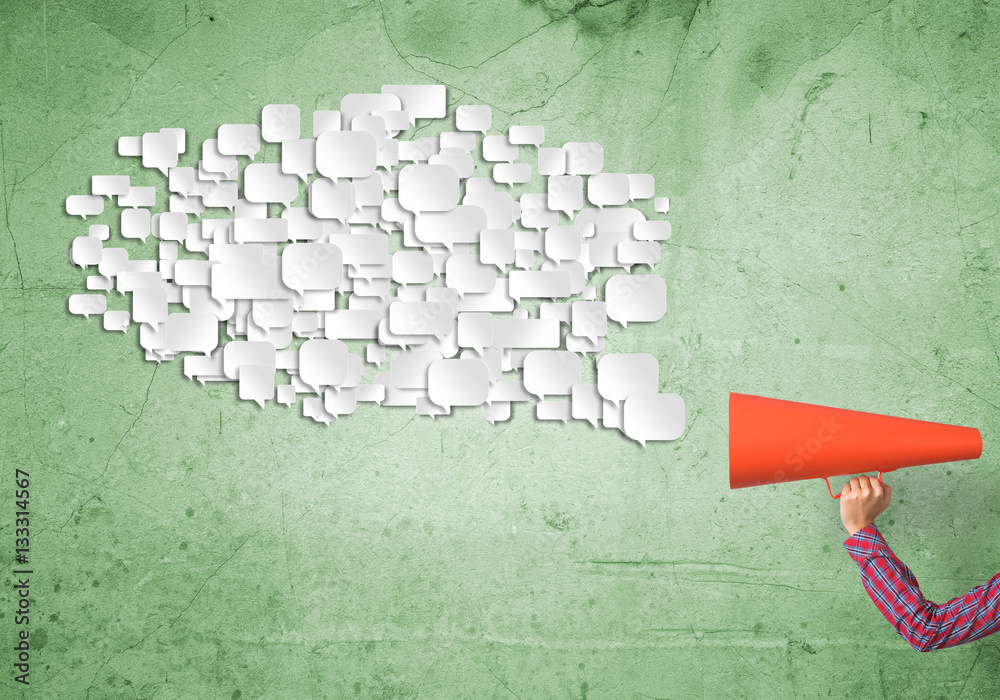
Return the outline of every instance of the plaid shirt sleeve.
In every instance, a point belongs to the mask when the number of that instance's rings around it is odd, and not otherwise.
[[[969,642],[993,633],[1000,627],[1000,573],[966,594],[939,605],[925,599],[913,574],[891,551],[877,527],[872,523],[858,531],[844,543],[849,555],[859,566],[864,587],[877,608],[903,638],[917,651],[929,651]]]

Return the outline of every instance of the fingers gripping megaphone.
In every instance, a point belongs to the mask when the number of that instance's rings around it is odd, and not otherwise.
[[[978,429],[736,393],[730,393],[729,409],[730,484],[732,489],[814,478],[823,478],[833,499],[841,496],[834,495],[827,480],[831,476],[877,471],[881,474],[906,467],[980,458],[982,451],[982,439]]]

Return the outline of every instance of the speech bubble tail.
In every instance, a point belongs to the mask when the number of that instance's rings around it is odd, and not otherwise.
[[[247,154],[251,160],[251,161],[255,161],[255,155],[254,153],[250,153],[248,154]]]
[[[264,400],[259,398],[253,400],[260,406],[261,409],[264,409],[265,405]]]
[[[587,418],[588,422],[596,429],[598,427],[598,423],[596,419],[592,418]]]

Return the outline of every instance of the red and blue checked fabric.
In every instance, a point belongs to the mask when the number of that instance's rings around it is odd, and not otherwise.
[[[860,530],[843,543],[849,554],[859,566],[864,586],[875,605],[901,636],[917,651],[929,651],[965,643],[984,637],[1000,629],[1000,573],[966,594],[939,605],[925,599],[913,574],[891,551],[874,522]]]

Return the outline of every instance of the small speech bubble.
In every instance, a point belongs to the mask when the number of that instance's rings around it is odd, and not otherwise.
[[[573,385],[581,383],[581,363],[578,355],[570,351],[536,350],[525,355],[523,368],[524,386],[531,393],[543,401],[546,395],[570,395]]]
[[[348,366],[347,361],[347,347],[342,341],[335,339],[310,339],[303,342],[299,352],[299,375],[304,382],[319,394],[324,387],[340,385],[346,378]]]
[[[256,203],[281,203],[288,207],[297,198],[299,185],[297,177],[293,174],[284,173],[281,165],[276,163],[255,163],[246,167],[244,171],[244,196],[248,201]]]
[[[518,158],[519,146],[510,143],[506,135],[488,135],[483,138],[482,143],[482,154],[483,160],[490,162],[513,162]]]
[[[529,182],[531,178],[531,166],[525,163],[497,163],[493,168],[493,178],[495,182],[509,185],[522,184]]]
[[[137,323],[146,323],[156,326],[166,321],[168,311],[167,292],[166,288],[140,287],[132,290],[132,318]]]
[[[447,287],[458,290],[459,295],[470,293],[484,294],[492,291],[496,283],[496,271],[493,266],[481,262],[478,254],[452,254],[447,260],[445,268],[445,282]]]
[[[328,131],[320,134],[316,140],[316,163],[318,172],[322,175],[335,180],[342,177],[352,178],[357,177],[362,178],[374,174],[377,166],[377,144],[374,136],[364,131]]]
[[[570,401],[540,401],[536,406],[536,419],[543,421],[559,421],[565,424],[571,417],[571,411],[572,409]]]
[[[454,328],[457,313],[455,307],[448,303],[427,301],[423,302],[409,302],[395,301],[389,307],[389,318],[388,329],[394,336],[425,336],[432,335],[440,338],[451,333]]]
[[[275,388],[274,384],[275,370],[274,366],[260,365],[241,365],[238,371],[238,394],[240,399],[255,401],[262,409],[267,400],[273,399]]]
[[[607,309],[606,302],[588,301],[573,301],[572,306],[572,317],[571,332],[574,336],[587,338],[596,343],[599,338],[607,334]]]
[[[554,226],[547,229],[544,235],[544,252],[549,259],[557,262],[561,261],[574,260],[580,257],[583,238],[579,229],[575,226]]]
[[[289,139],[281,142],[281,168],[283,173],[296,175],[305,182],[308,176],[316,172],[316,139]]]
[[[351,122],[351,131],[363,131],[369,133],[375,138],[377,150],[381,150],[384,146],[387,140],[385,120],[381,117],[370,114],[362,114],[354,117]]]
[[[89,236],[82,236],[74,239],[71,249],[71,262],[79,267],[84,268],[100,263],[103,253],[102,240],[98,238]]]
[[[477,406],[485,402],[489,395],[490,387],[488,366],[482,361],[477,359],[441,359],[433,362],[428,369],[428,397],[431,402],[448,410],[453,406]]]
[[[498,422],[503,422],[509,420],[511,416],[511,402],[503,401],[495,401],[497,402],[487,403],[482,406],[483,417],[493,425]]]
[[[644,353],[613,353],[602,356],[597,364],[598,390],[602,397],[616,405],[625,400],[632,394],[657,393],[659,378],[658,362],[654,356]]]
[[[357,402],[357,396],[355,388],[343,388],[338,390],[336,387],[326,388],[324,395],[324,408],[327,413],[336,417],[352,414],[356,410]]]
[[[634,225],[632,232],[634,239],[641,241],[658,241],[669,240],[671,233],[671,226],[669,221],[661,220],[651,220],[647,221],[637,221]]]
[[[260,128],[255,124],[225,124],[218,127],[217,140],[206,140],[203,144],[203,157],[207,171],[214,172],[229,172],[232,168],[228,164],[228,159],[217,159],[212,157],[215,153],[225,156],[248,156],[253,161],[260,148]]]
[[[444,164],[414,164],[406,166],[400,170],[398,195],[399,205],[405,210],[416,213],[427,211],[434,212],[442,212],[452,210],[458,203],[460,194],[458,173],[452,166]]]
[[[513,125],[508,128],[508,139],[512,144],[519,145],[532,145],[539,148],[544,141],[544,127],[540,126],[533,126]]]
[[[491,313],[475,312],[463,312],[458,314],[457,333],[457,341],[459,346],[474,349],[481,357],[484,353],[484,349],[493,345],[493,318]]]
[[[491,128],[492,111],[490,107],[485,105],[459,105],[456,110],[456,127],[459,131],[470,132],[480,132],[485,135]]]
[[[548,176],[548,192],[547,205],[549,209],[556,211],[563,211],[569,218],[573,218],[574,212],[580,210],[583,206],[583,178],[578,175],[568,175],[564,176]]]
[[[145,241],[151,232],[150,224],[151,220],[150,210],[138,208],[140,209],[126,209],[121,212],[121,235],[126,238],[139,239]]]
[[[337,181],[326,177],[318,178],[309,184],[307,188],[307,203],[309,213],[318,219],[334,219],[344,222],[353,215],[356,209],[355,188],[350,180]]]
[[[447,151],[429,156],[428,164],[444,164],[449,165],[454,168],[459,175],[459,179],[465,179],[471,176],[474,171],[474,162],[471,155],[460,149],[447,149]]]
[[[289,243],[284,248],[281,255],[282,280],[288,288],[301,292],[307,290],[334,290],[341,283],[343,276],[343,257],[340,248],[331,243]]]
[[[424,250],[399,250],[392,254],[392,280],[402,285],[411,284],[422,284],[430,282],[434,277],[433,257]]]
[[[296,140],[300,138],[300,111],[297,105],[291,104],[270,104],[263,107],[261,115],[261,136],[267,143],[279,143],[289,140]]]
[[[88,234],[89,236],[104,241],[108,240],[110,236],[110,229],[108,225],[102,224],[89,225]]]
[[[112,331],[119,331],[126,333],[131,324],[129,311],[123,310],[106,310],[103,315],[103,326],[105,330]]]
[[[117,203],[119,207],[129,207],[133,208],[142,207],[150,207],[155,206],[156,194],[156,187],[130,187],[128,192],[124,195],[117,196]]]
[[[557,225],[559,221],[558,208],[550,208],[548,194],[523,193],[520,197],[521,214],[520,221],[523,228],[532,228],[539,231]]]
[[[175,134],[167,132],[156,132],[154,133],[145,133],[142,137],[142,165],[147,168],[158,168],[164,176],[168,176],[168,168],[176,167],[178,162],[179,148],[178,140]]]
[[[538,148],[538,171],[540,175],[549,176],[560,176],[566,174],[567,160],[567,151],[563,148]]]
[[[106,311],[107,305],[107,299],[104,295],[98,294],[74,294],[69,297],[68,305],[70,313],[84,316],[89,319],[89,316],[93,314],[102,314]]]
[[[475,148],[477,141],[476,133],[460,132],[444,132],[439,135],[441,149],[452,148],[460,149],[469,155]]]
[[[669,213],[669,197],[658,197],[654,199],[654,211],[661,213]]]
[[[625,326],[630,322],[655,322],[664,316],[666,308],[666,287],[663,279],[654,275],[615,275],[608,280],[605,289],[605,297],[609,317]]]
[[[648,199],[653,197],[655,192],[655,181],[653,176],[648,174],[627,174],[629,182],[629,200],[633,201],[637,199]]]
[[[628,175],[619,173],[599,173],[588,177],[587,190],[588,201],[599,207],[623,205],[629,202],[630,196],[630,181]]]
[[[502,274],[506,272],[506,265],[514,263],[515,259],[515,232],[508,229],[483,229],[480,234],[480,261],[485,264],[491,264],[497,266]]]
[[[658,243],[654,241],[630,241],[626,240],[618,243],[618,261],[624,265],[645,264],[652,266],[660,260],[660,247]]]
[[[675,394],[645,393],[637,393],[629,396],[624,402],[623,429],[626,435],[644,446],[647,441],[666,441],[675,440],[683,434],[685,427],[685,405],[683,399]]]
[[[416,214],[414,233],[418,240],[426,244],[442,244],[450,250],[458,243],[474,243],[479,241],[480,232],[488,227],[487,212],[479,206],[464,204],[443,212],[427,211]]]
[[[71,215],[76,216],[80,216],[85,220],[87,216],[96,216],[101,214],[104,209],[104,202],[100,195],[69,195],[66,200],[66,212]]]
[[[106,196],[110,199],[112,195],[119,196],[127,193],[130,186],[130,180],[129,176],[92,176],[92,194],[102,196]]]
[[[426,389],[428,385],[428,369],[433,362],[442,358],[442,354],[436,350],[419,348],[417,349],[396,351],[391,358],[391,364],[390,373],[392,385],[401,389]]]
[[[327,131],[340,131],[342,128],[342,116],[340,110],[317,110],[313,112],[313,137],[317,139],[319,135]]]

